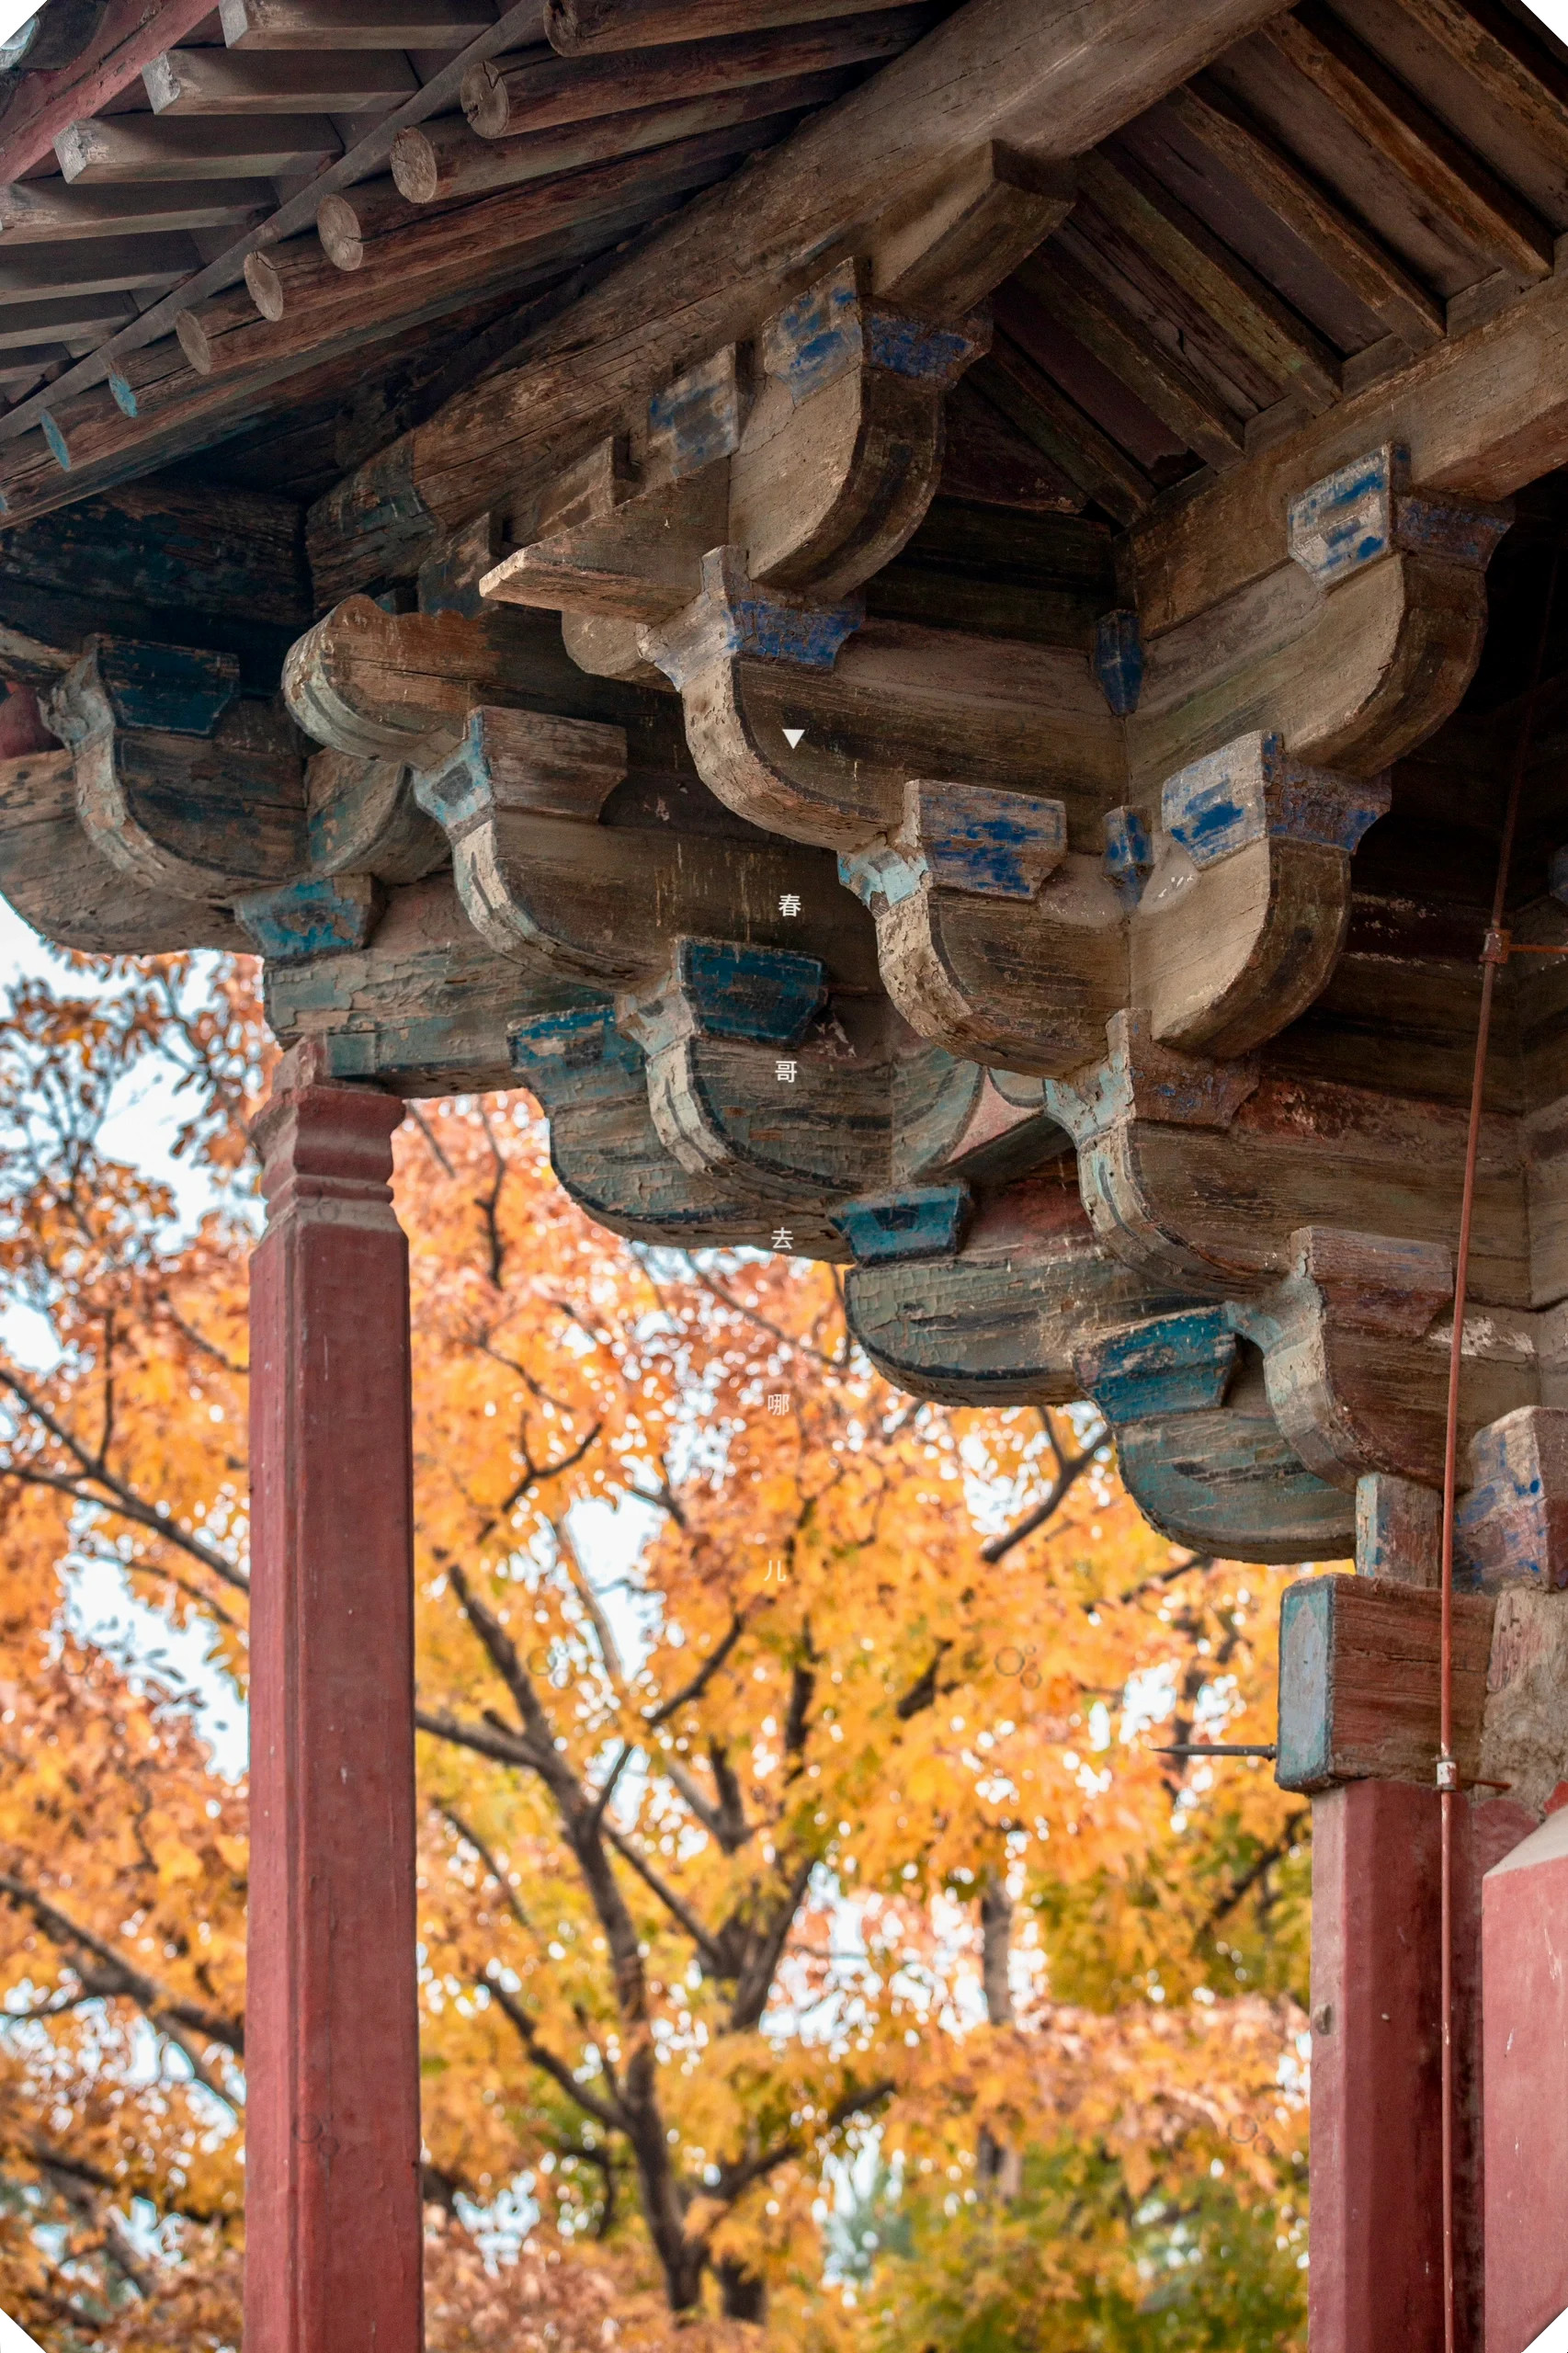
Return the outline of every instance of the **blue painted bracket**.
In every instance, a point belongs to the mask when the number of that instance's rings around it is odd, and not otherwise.
[[[949,389],[990,344],[989,324],[979,317],[952,328],[937,327],[869,301],[863,287],[863,265],[847,260],[784,308],[765,326],[758,344],[764,371],[786,386],[795,405],[862,364]]]
[[[866,608],[858,597],[825,606],[755,588],[746,574],[744,550],[723,547],[710,551],[701,561],[701,595],[670,627],[644,632],[643,652],[679,690],[696,676],[724,659],[738,658],[831,670],[844,642],[863,623]]]
[[[1106,872],[1130,912],[1138,903],[1145,881],[1153,865],[1154,855],[1147,824],[1138,810],[1123,805],[1108,811],[1104,821],[1106,839],[1105,860]]]
[[[1143,682],[1145,661],[1137,611],[1120,608],[1102,616],[1096,626],[1091,663],[1110,710],[1119,717],[1127,717],[1137,710]]]
[[[519,1081],[538,1098],[548,1117],[592,1100],[622,1095],[630,1080],[641,1083],[645,1062],[642,1050],[615,1029],[613,1006],[608,1002],[540,1015],[509,1026],[507,1032],[508,1055]]]
[[[894,1261],[918,1261],[955,1256],[961,1246],[972,1215],[972,1199],[967,1185],[954,1184],[913,1190],[907,1193],[859,1198],[835,1211],[830,1222],[848,1241],[858,1266],[873,1266]]]
[[[1455,1534],[1478,1584],[1488,1591],[1517,1584],[1556,1592],[1568,1586],[1568,1409],[1525,1405],[1476,1432],[1470,1448],[1470,1485],[1459,1506]]]
[[[676,943],[675,968],[676,983],[695,1016],[699,1034],[776,1046],[798,1045],[826,995],[824,968],[819,960],[790,951],[731,942],[683,939]]]
[[[1077,1361],[1086,1392],[1114,1427],[1159,1415],[1185,1414],[1221,1405],[1237,1361],[1237,1339],[1223,1307],[1193,1309],[1135,1326],[1104,1340]]]
[[[1390,807],[1390,788],[1385,779],[1352,779],[1291,761],[1278,733],[1244,735],[1171,776],[1163,787],[1161,816],[1165,830],[1182,845],[1199,870],[1213,865],[1251,843],[1269,835],[1316,843],[1353,855],[1367,829]]]
[[[65,684],[73,685],[80,676],[89,693],[95,680],[110,720],[119,727],[210,738],[226,710],[240,693],[240,666],[230,654],[105,636],[89,638],[85,660]],[[71,711],[67,696],[57,698],[64,740],[75,743],[95,722]]]
[[[1470,570],[1483,570],[1513,517],[1513,503],[1452,499],[1410,491],[1408,451],[1397,444],[1385,444],[1312,485],[1290,503],[1288,519],[1289,556],[1326,590],[1397,549],[1422,554]]]
[[[233,913],[260,954],[271,961],[290,963],[358,950],[366,946],[382,912],[383,896],[371,876],[360,874],[345,874],[328,878],[305,878],[274,890],[248,894],[234,901]]]

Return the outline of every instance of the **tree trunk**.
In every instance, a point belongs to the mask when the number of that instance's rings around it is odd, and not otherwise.
[[[765,2279],[733,2258],[722,2258],[715,2267],[721,2292],[722,2313],[725,2317],[760,2324],[767,2319],[767,2285]]]
[[[1010,1960],[1013,1905],[1002,1873],[993,1869],[987,1873],[981,1893],[982,1976],[988,2021],[994,2027],[1013,2024],[1015,2016],[1010,1985]],[[1019,2153],[1000,2143],[987,2125],[982,2125],[977,2143],[977,2176],[980,2188],[1007,2201],[1017,2197],[1021,2187],[1021,2158]]]

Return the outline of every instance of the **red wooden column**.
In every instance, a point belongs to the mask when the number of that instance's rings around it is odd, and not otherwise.
[[[390,1199],[391,1140],[403,1107],[370,1088],[329,1084],[320,1050],[305,1045],[285,1057],[258,1127],[269,1225],[254,1260],[252,1296],[253,1571],[251,1726],[252,1857],[248,1946],[246,2353],[421,2353],[423,2339],[415,1873],[411,1422],[407,1252]]]
[[[1443,2346],[1440,1804],[1436,1786],[1441,1601],[1437,1591],[1389,1576],[1313,1577],[1286,1591],[1281,1619],[1278,1779],[1313,1796],[1310,2338],[1312,2353],[1437,2353]],[[1512,1799],[1472,1790],[1454,1808],[1454,1929],[1456,2353],[1483,2353],[1481,1892],[1483,1875],[1531,1830],[1533,1816]],[[1493,1597],[1455,1597],[1454,1722],[1462,1779],[1475,1779],[1492,1645]]]
[[[1558,1811],[1490,1872],[1483,1892],[1486,2097],[1485,2101],[1486,2353],[1520,2353],[1568,2311],[1568,1809]]]

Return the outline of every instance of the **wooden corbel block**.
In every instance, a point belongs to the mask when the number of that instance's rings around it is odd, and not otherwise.
[[[1152,870],[1131,923],[1131,1003],[1148,1008],[1153,1038],[1175,1048],[1222,1057],[1246,1052],[1286,1028],[1322,992],[1338,958],[1349,915],[1350,860],[1364,833],[1389,807],[1387,782],[1358,783],[1291,759],[1278,734],[1245,735],[1165,780]]]
[[[1063,1404],[1084,1394],[1076,1359],[1101,1334],[1184,1303],[1176,1297],[1151,1290],[1096,1241],[1083,1211],[1070,1160],[1042,1168],[983,1199],[969,1223],[954,1220],[948,1249],[928,1258],[925,1245],[940,1233],[940,1203],[961,1190],[952,1184],[847,1205],[836,1217],[856,1255],[846,1294],[851,1329],[878,1369],[901,1388],[951,1404]]]
[[[1358,1779],[1414,1782],[1435,1792],[1439,1742],[1441,1594],[1382,1577],[1336,1576],[1312,1577],[1288,1587],[1281,1603],[1277,1776],[1282,1788],[1313,1794]],[[1453,1744],[1462,1784],[1477,1776],[1495,1602],[1493,1597],[1460,1594],[1453,1596]]]
[[[282,883],[305,870],[308,857],[303,765],[293,730],[279,709],[239,698],[238,665],[229,656],[163,645],[97,638],[50,699],[47,720],[74,751],[77,812],[84,833],[104,859],[149,892],[191,902],[227,904],[240,892]]]
[[[864,269],[846,262],[778,314],[759,337],[757,401],[731,468],[728,542],[746,550],[749,573],[759,585],[828,600],[852,593],[896,555],[924,517],[941,473],[943,396],[989,345],[989,327],[978,321],[949,327],[890,309],[867,298]]]
[[[517,1083],[507,1045],[508,1029],[520,1019],[589,1004],[588,993],[548,975],[526,977],[514,961],[498,957],[478,937],[456,896],[449,874],[390,891],[384,914],[367,946],[331,941],[323,954],[267,961],[264,973],[267,1020],[285,1048],[309,1037],[322,1040],[335,1079],[372,1081],[407,1097],[506,1090]]]
[[[937,180],[912,194],[876,223],[869,239],[873,281],[878,295],[941,321],[958,320],[972,310],[1062,223],[1076,200],[1077,182],[1073,163],[1033,157],[1001,142],[990,141],[957,159]]]
[[[308,877],[269,892],[244,894],[234,901],[234,915],[258,953],[273,961],[307,961],[364,949],[381,914],[384,899],[380,886],[369,873],[346,874],[331,877]]]
[[[1466,1483],[1456,1523],[1456,1540],[1477,1582],[1489,1591],[1517,1584],[1544,1592],[1568,1588],[1568,1408],[1528,1404],[1478,1429],[1470,1441]]]
[[[306,765],[307,842],[311,872],[319,877],[363,873],[388,886],[416,881],[446,864],[450,849],[439,826],[416,805],[410,769],[396,760],[369,760],[327,749],[313,756]]]
[[[1153,1040],[1146,1013],[1112,1021],[1107,1058],[1063,1080],[1046,1080],[1046,1105],[1075,1138],[1085,1202],[1100,1239],[1131,1263],[1199,1295],[1257,1299],[1291,1270],[1297,1228],[1343,1224],[1348,1203],[1366,1230],[1447,1246],[1457,1230],[1466,1136],[1463,1108],[1392,1091],[1267,1074],[1253,1058],[1221,1063],[1176,1052]],[[1523,1171],[1514,1122],[1491,1116],[1483,1124],[1471,1283],[1473,1298],[1517,1311],[1529,1305],[1529,1238]]]
[[[1188,620],[1147,639],[1142,692],[1127,731],[1134,784],[1145,789],[1252,727],[1278,733],[1301,760],[1362,778],[1374,776],[1428,736],[1457,708],[1479,656],[1486,620],[1485,567],[1512,514],[1506,506],[1412,496],[1402,490],[1398,452],[1383,448],[1313,486],[1291,506],[1288,561]]]
[[[841,878],[871,910],[877,925],[879,963],[889,995],[914,1030],[954,1051],[1022,1072],[1057,1075],[1077,1068],[1096,1048],[1108,1017],[1127,1001],[1128,964],[1122,906],[1099,858],[1068,850],[1066,810],[1062,802],[986,786],[914,780],[905,787],[903,820],[897,831],[868,850],[840,854]]]
[[[0,893],[43,938],[61,947],[94,953],[159,953],[197,947],[243,950],[245,938],[223,908],[140,885],[100,853],[78,817],[74,756],[67,747],[0,760]]]
[[[1144,1323],[1132,1324],[1080,1347],[1075,1363],[1080,1381],[1114,1430],[1120,1474],[1142,1512],[1159,1531],[1202,1552],[1274,1563],[1332,1556],[1347,1549],[1354,1536],[1354,1500],[1313,1475],[1281,1432],[1252,1361],[1246,1361],[1227,1308],[1196,1306]]]
[[[1329,1483],[1351,1491],[1368,1472],[1388,1472],[1429,1487],[1441,1483],[1448,1381],[1448,1338],[1439,1320],[1452,1295],[1452,1259],[1443,1245],[1315,1227],[1291,1236],[1292,1267],[1285,1280],[1262,1299],[1235,1305],[1232,1320],[1262,1348],[1268,1398],[1281,1427],[1302,1460]],[[1462,1366],[1460,1404],[1462,1438],[1535,1396],[1539,1375],[1527,1345],[1497,1350],[1479,1327]]]
[[[835,979],[869,983],[876,969],[864,921],[845,907],[829,859],[717,823],[691,831],[671,818],[668,797],[660,791],[653,823],[604,824],[605,806],[627,774],[627,737],[619,726],[483,706],[468,714],[461,743],[448,757],[415,772],[414,794],[449,839],[458,892],[477,929],[495,950],[609,991],[649,983],[665,972],[673,935],[724,938],[735,942],[822,950]]]
[[[771,319],[744,355],[728,346],[652,398],[628,436],[603,442],[511,525],[518,544],[481,583],[488,599],[560,610],[578,624],[599,624],[572,641],[596,668],[631,675],[631,626],[667,624],[699,593],[701,558],[721,544],[740,546],[756,584],[831,601],[852,591],[895,555],[923,518],[941,472],[943,396],[989,339],[983,324],[947,324],[892,309],[869,295],[865,267],[846,261]]]
[[[721,801],[767,830],[843,852],[867,848],[903,823],[906,779],[934,773],[954,779],[1061,800],[1074,847],[1100,848],[1103,812],[1126,796],[1123,738],[1082,652],[971,639],[902,623],[862,624],[858,605],[823,606],[758,589],[745,570],[741,551],[727,547],[704,559],[702,594],[667,630],[644,633],[643,649],[681,693],[687,744],[703,780]]]
[[[842,1008],[861,1036],[846,1035],[838,1018],[819,1020],[827,998],[824,967],[813,958],[722,940],[678,939],[667,978],[657,988],[620,1000],[619,1025],[647,1053],[649,1096],[655,1129],[676,1162],[695,1174],[710,1173],[757,1199],[825,1211],[852,1197],[916,1180],[943,1164],[967,1123],[980,1086],[979,1071],[936,1050],[886,1035],[885,1018],[872,1010],[869,1028],[847,1003]]]
[[[629,623],[653,623],[671,619],[696,595],[702,555],[728,537],[729,460],[739,445],[746,400],[736,349],[732,345],[685,374],[649,401],[635,437],[608,438],[560,477],[528,514],[513,518],[512,534],[526,540],[484,574],[481,593],[492,600]]]
[[[723,1176],[694,1173],[672,1156],[653,1123],[645,1058],[640,1046],[616,1029],[612,1006],[592,1003],[534,1015],[511,1026],[508,1040],[515,1080],[536,1096],[550,1122],[551,1168],[566,1191],[595,1221],[629,1238],[688,1246],[709,1244],[765,1248],[773,1246],[778,1231],[776,1211],[723,1182]],[[849,1255],[840,1234],[815,1216],[792,1214],[785,1247],[812,1258],[843,1259]]]
[[[532,648],[518,638],[517,617],[492,609],[472,617],[457,610],[391,613],[368,597],[347,598],[295,642],[284,661],[283,695],[297,723],[319,745],[366,760],[428,758],[456,747],[469,710],[480,703],[525,703],[536,697]],[[544,680],[547,697],[558,682]]]

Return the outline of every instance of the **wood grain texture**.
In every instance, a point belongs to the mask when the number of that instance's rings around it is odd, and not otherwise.
[[[446,409],[400,449],[321,503],[313,522],[314,543],[352,566],[360,517],[381,513],[381,479],[390,472],[414,491],[404,499],[406,562],[417,562],[436,520],[460,522],[493,500],[496,477],[522,484],[542,472],[538,419],[548,415],[555,458],[612,428],[620,411],[704,353],[753,330],[778,302],[807,256],[846,237],[985,140],[998,137],[1054,158],[1082,152],[1271,12],[1262,0],[1206,0],[1174,17],[1152,0],[1096,0],[1062,22],[1009,0],[978,0],[787,143],[788,161],[755,165],[728,187],[722,205],[697,206],[541,335],[527,363]],[[670,286],[684,290],[680,306],[669,307]]]
[[[1440,1594],[1402,1583],[1358,1576],[1313,1578],[1288,1588],[1281,1609],[1278,1778],[1285,1788],[1314,1792],[1358,1779],[1411,1782],[1433,1791],[1437,1747]],[[1453,1603],[1455,1750],[1463,1779],[1477,1773],[1494,1605],[1491,1596],[1455,1595]]]

